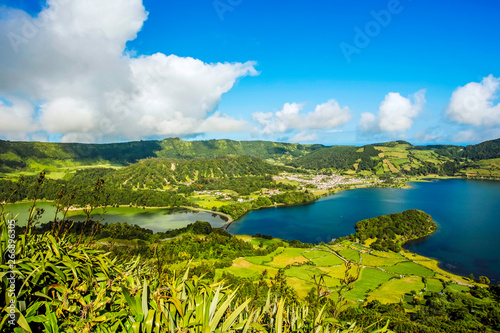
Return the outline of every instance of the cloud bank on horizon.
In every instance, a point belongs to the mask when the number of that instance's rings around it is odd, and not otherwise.
[[[0,137],[12,140],[45,140],[56,135],[62,142],[100,142],[233,132],[247,133],[249,138],[274,138],[285,136],[293,142],[310,142],[319,140],[321,133],[341,133],[347,124],[354,124],[359,138],[374,138],[383,137],[404,138],[418,120],[426,106],[426,88],[406,98],[398,92],[388,92],[378,107],[378,112],[357,112],[346,105],[341,106],[334,95],[311,110],[306,102],[298,101],[284,101],[281,110],[273,112],[255,110],[246,120],[233,109],[231,114],[220,112],[218,106],[224,94],[233,89],[238,80],[247,76],[258,76],[255,61],[207,63],[197,59],[159,53],[151,55],[137,55],[127,51],[127,42],[136,39],[149,15],[141,0],[48,0],[45,8],[34,18],[22,10],[0,6]],[[497,134],[500,123],[500,104],[495,104],[500,85],[500,79],[490,75],[479,82],[472,82],[457,88],[452,94],[443,114],[446,120],[466,127],[451,138],[433,134],[431,129],[414,136],[426,141],[452,140],[456,142],[470,142],[481,138],[481,133]]]

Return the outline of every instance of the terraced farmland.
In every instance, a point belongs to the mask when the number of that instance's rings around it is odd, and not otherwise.
[[[256,280],[266,271],[266,280],[269,285],[279,269],[283,269],[288,282],[294,289],[299,297],[306,297],[309,292],[315,285],[314,280],[322,276],[324,281],[324,287],[333,292],[330,297],[337,297],[335,292],[345,275],[347,262],[351,262],[350,275],[358,276],[353,289],[347,292],[346,298],[351,304],[368,302],[376,299],[383,303],[398,303],[402,300],[414,298],[409,293],[414,292],[420,295],[431,292],[441,292],[445,287],[457,291],[468,290],[464,279],[439,270],[436,261],[409,253],[400,253],[375,251],[363,245],[346,241],[338,245],[318,246],[311,248],[302,248],[280,247],[268,255],[259,257],[245,257],[234,260],[232,266],[217,270],[217,276],[227,273],[240,277],[249,278]],[[242,238],[255,246],[269,246],[280,240],[269,240],[266,245],[260,239],[247,236]],[[412,304],[407,304],[410,309]],[[455,283],[460,281],[461,285]]]

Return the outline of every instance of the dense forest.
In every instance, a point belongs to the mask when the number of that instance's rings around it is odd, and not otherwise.
[[[479,145],[474,145],[466,146],[464,152],[464,157],[471,160],[475,161],[487,159],[494,159],[500,157],[500,139],[496,139],[478,144]]]
[[[94,185],[87,185],[95,183],[95,178],[89,175],[87,171],[83,171],[84,175],[79,175],[74,179],[68,181],[64,180],[57,180],[45,179],[44,184],[37,193],[37,198],[47,200],[55,200],[63,202],[70,200],[75,205],[84,207],[86,203],[93,201],[102,206],[121,205],[156,207],[177,206],[190,205],[185,196],[179,194],[175,191],[167,191],[145,190],[135,191],[127,189],[123,189],[113,186],[99,186],[98,190]],[[19,181],[0,180],[0,201],[11,202],[17,202],[34,197],[38,178],[36,177],[21,178]],[[99,173],[99,170],[93,170],[90,174]],[[81,178],[87,180],[86,182],[80,182]]]
[[[432,220],[431,216],[419,210],[414,209],[398,213],[371,218],[357,222],[355,226],[356,233],[349,236],[350,239],[357,240],[364,242],[369,239],[376,239],[376,241],[370,245],[374,250],[392,251],[397,252],[401,251],[401,245],[407,241],[424,237],[437,230],[437,224]]]
[[[151,159],[143,160],[130,166],[109,173],[108,178],[110,182],[123,188],[155,188],[162,189],[168,185],[172,185],[196,183],[204,185],[217,180],[226,180],[251,176],[255,176],[276,175],[280,172],[285,170],[285,168],[272,165],[263,161],[259,158],[247,156],[230,157],[215,159],[178,160],[166,159]]]
[[[258,199],[251,202],[237,203],[233,203],[219,207],[221,208],[214,207],[213,210],[225,213],[236,219],[242,216],[251,210],[267,207],[277,204],[290,205],[297,205],[311,203],[317,199],[315,195],[307,191],[303,192],[295,191],[290,191],[282,194],[274,195],[270,197],[259,197]]]

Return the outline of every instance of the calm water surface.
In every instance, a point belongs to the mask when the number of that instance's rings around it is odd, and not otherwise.
[[[130,224],[136,224],[142,227],[158,232],[184,227],[199,220],[208,222],[214,227],[222,227],[226,222],[218,215],[205,212],[199,212],[183,209],[158,209],[152,210],[132,209],[126,208],[109,208],[109,213],[105,214],[103,223],[107,223],[126,222]],[[25,225],[29,215],[29,211],[30,203],[19,203],[7,206],[7,211],[11,212],[12,216],[17,216],[18,225],[21,226]],[[40,222],[45,223],[53,220],[55,216],[55,208],[53,203],[45,202],[37,203],[37,208],[43,208],[45,211]],[[85,221],[85,216],[78,216],[67,217],[76,221]]]
[[[356,222],[368,218],[391,213],[401,212],[408,209],[419,209],[431,215],[438,225],[438,231],[425,239],[407,244],[405,248],[422,255],[439,260],[444,268],[457,274],[467,275],[473,272],[475,276],[484,275],[498,283],[500,278],[500,182],[451,179],[421,183],[411,183],[412,189],[367,188],[342,192],[322,199],[310,205],[264,209],[251,212],[231,225],[228,231],[234,234],[267,234],[286,239],[297,239],[304,242],[327,242],[335,238],[353,233]]]

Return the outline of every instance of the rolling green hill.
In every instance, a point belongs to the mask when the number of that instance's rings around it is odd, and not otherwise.
[[[398,141],[368,145],[362,147],[346,146],[322,147],[306,155],[297,158],[286,164],[298,168],[336,172],[350,174],[356,174],[364,176],[405,175],[423,175],[436,174],[442,176],[458,176],[496,178],[500,178],[500,169],[495,159],[500,157],[500,140],[496,140],[465,147],[448,145],[434,146],[414,146],[405,141]]]
[[[254,176],[277,175],[283,168],[266,163],[260,158],[248,156],[239,156],[214,159],[181,160],[177,159],[147,159],[113,172],[108,177],[109,181],[115,184],[127,185],[138,188],[163,188],[169,185],[186,184],[194,182],[204,183],[206,179],[226,179],[242,177]]]
[[[500,169],[496,159],[500,158],[500,139],[485,142],[465,147],[450,145],[415,146],[405,141],[397,141],[361,146],[339,146],[307,145],[261,141],[238,141],[226,140],[186,141],[175,137],[159,141],[145,141],[105,144],[49,143],[0,141],[0,172],[7,178],[17,178],[20,174],[32,175],[45,170],[49,178],[60,179],[82,168],[106,167],[119,169],[139,162],[144,159],[166,159],[185,160],[212,159],[241,156],[250,156],[259,158],[272,164],[286,165],[303,169],[342,173],[367,177],[395,175],[424,175],[435,174],[439,175],[490,178],[500,178]],[[168,162],[143,162],[135,168],[144,172],[146,164],[152,170],[145,172],[156,179],[167,178],[166,184],[171,181],[165,176],[158,175],[158,163],[168,164]],[[197,176],[192,173],[183,177],[179,182],[188,182]],[[201,177],[211,176],[212,171],[203,176],[203,169]],[[123,175],[134,169],[128,169]],[[162,170],[169,170],[166,165]]]
[[[108,144],[49,143],[33,142],[13,142],[0,140],[0,172],[12,172],[18,170],[35,171],[45,170],[50,171],[87,165],[110,165],[115,164],[124,166],[148,158],[195,159],[199,158],[208,159],[231,156],[253,156],[268,160],[272,162],[285,161],[302,156],[323,146],[320,145],[305,145],[290,143],[279,143],[263,141],[243,141],[221,140],[197,141],[186,141],[176,138],[171,138],[160,141],[144,141]]]

